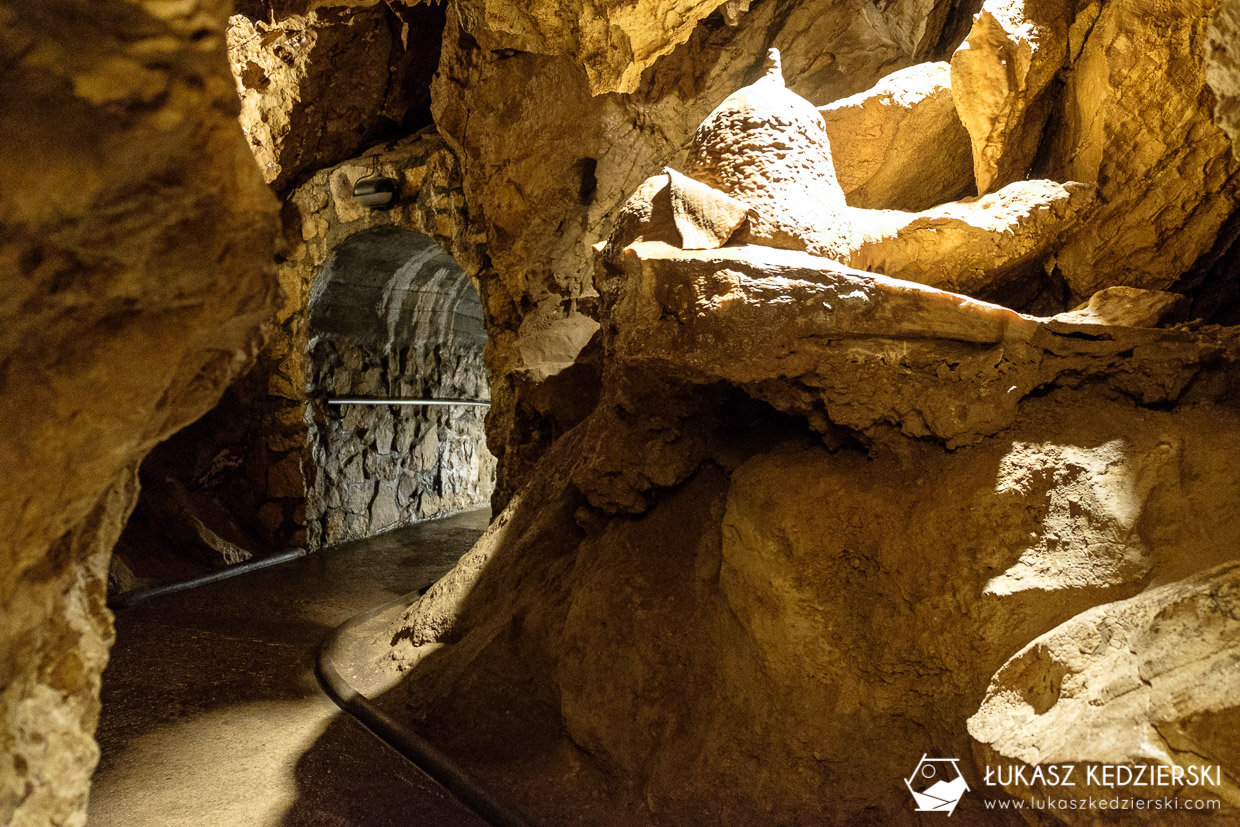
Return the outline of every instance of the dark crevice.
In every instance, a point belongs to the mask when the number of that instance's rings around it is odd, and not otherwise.
[[[583,206],[588,206],[593,202],[597,189],[598,184],[596,174],[598,160],[590,157],[583,157],[576,162],[575,167],[580,177],[580,182],[578,196],[579,203]]]
[[[981,10],[984,0],[958,0],[948,14],[943,26],[938,43],[928,59],[937,61],[948,60],[965,39],[971,29],[973,17]]]
[[[1240,324],[1240,210],[1230,216],[1220,229],[1217,241],[1201,258],[1167,290],[1188,296],[1190,303],[1189,317],[1210,323],[1230,326]]]
[[[1092,334],[1082,331],[1072,331],[1068,332],[1057,332],[1053,334],[1057,337],[1067,339],[1073,339],[1085,341],[1110,341],[1113,337],[1109,334]]]

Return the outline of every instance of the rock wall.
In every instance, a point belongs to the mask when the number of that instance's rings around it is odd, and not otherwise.
[[[277,228],[275,200],[264,185],[237,123],[238,106],[224,48],[227,2],[195,2],[28,2],[0,2],[0,174],[0,279],[7,286],[0,300],[0,480],[0,823],[15,825],[83,825],[88,782],[98,756],[92,735],[97,720],[99,682],[112,638],[111,617],[103,602],[110,551],[137,496],[136,468],[150,448],[209,409],[259,346],[257,332],[274,298],[273,249]]]
[[[973,790],[954,818],[967,824],[1011,824],[982,805],[1007,793],[983,785],[984,752],[974,759],[970,733],[1031,764],[1039,763],[1017,733],[1005,729],[1001,697],[1059,683],[1023,665],[1035,655],[1015,654],[1041,633],[1100,621],[1126,628],[1121,600],[1236,557],[1234,514],[1226,505],[1236,493],[1229,436],[1240,425],[1233,403],[1191,405],[1176,413],[1146,411],[1087,392],[1060,391],[1026,404],[1012,430],[953,453],[925,443],[898,446],[891,452],[836,451],[797,435],[791,425],[734,405],[708,459],[638,517],[614,518],[592,509],[575,488],[554,481],[580,473],[591,439],[580,430],[565,438],[479,546],[394,627],[395,658],[413,677],[382,700],[394,714],[415,715],[423,728],[543,824],[918,823],[902,784],[922,754],[962,757]],[[1176,705],[1149,721],[1136,697],[1097,729],[1095,707],[1074,699],[1068,681],[1053,725],[1036,716],[1047,706],[1032,699],[1025,726],[1054,742],[1054,762],[1133,760],[1146,727],[1186,719],[1193,704],[1220,709],[1187,684],[1176,684]],[[1197,794],[1223,802],[1220,819],[1236,817],[1235,760],[1208,727],[1192,726],[1216,746],[1201,751],[1232,779]],[[1196,684],[1234,704],[1234,643],[1213,642],[1214,672]],[[1150,654],[1163,674],[1193,665],[1199,648],[1167,645]],[[1200,607],[1199,624],[1229,623],[1226,607]],[[742,445],[736,435],[758,427],[767,435]],[[1168,765],[1196,750],[1180,739]],[[1064,658],[1083,633],[1065,630]],[[503,748],[502,743],[533,743],[530,750]],[[477,758],[499,749],[503,762]],[[975,712],[992,723],[965,723]]]
[[[1240,352],[1237,329],[1128,327],[1082,312],[1047,321],[870,276],[870,284],[821,271],[804,280],[778,255],[752,281],[719,263],[676,279],[632,269],[608,301],[603,400],[587,421],[558,442],[478,547],[393,625],[389,666],[409,677],[382,701],[395,714],[409,715],[545,824],[917,823],[902,782],[923,754],[962,757],[972,754],[971,732],[1012,760],[1039,763],[1018,737],[1008,745],[1001,723],[969,728],[974,714],[1003,720],[982,701],[1015,685],[1060,686],[1026,669],[1023,647],[1064,623],[1089,626],[1097,615],[1125,628],[1125,600],[1201,572],[1193,588],[1214,594],[1211,568],[1237,558],[1233,432],[1240,432],[1234,385]],[[1235,643],[1220,632],[1210,641],[1211,681],[1166,685],[1177,700],[1124,704],[1100,730],[1088,703],[1073,703],[1067,682],[1053,732],[1057,761],[1076,763],[1134,756],[1147,727],[1191,726],[1178,710],[1214,709],[1215,688],[1237,680]],[[1159,788],[1144,793],[1217,800],[1223,820],[1240,814],[1234,758],[1214,737],[1202,746],[1225,780],[1202,789]],[[1008,795],[984,784],[986,750],[964,768],[975,790],[956,814],[964,824],[1001,824],[983,802]],[[1151,642],[1160,676],[1194,666],[1197,650]],[[1195,602],[1203,629],[1227,626],[1228,603]],[[1185,735],[1172,752],[1142,759],[1184,768],[1198,753]],[[1068,653],[1085,632],[1071,631],[1057,650]],[[648,242],[628,248],[629,258],[649,256]],[[778,287],[778,299],[753,288],[761,283]],[[1050,738],[1034,718],[1028,731]]]
[[[590,213],[582,192],[607,199],[605,165],[624,151],[632,196],[607,215],[612,234],[597,247],[570,249],[564,233],[547,231],[559,256],[524,257],[572,273],[574,256],[592,260],[599,323],[599,402],[582,422],[547,449],[491,529],[459,565],[390,627],[392,649],[380,657],[402,682],[379,703],[408,717],[543,824],[919,824],[905,782],[925,755],[958,757],[972,789],[956,819],[971,824],[1019,823],[988,807],[1040,795],[983,781],[987,767],[1107,760],[1182,769],[1212,761],[1217,779],[1200,788],[1171,784],[1141,794],[1204,799],[1222,824],[1239,818],[1233,689],[1240,679],[1232,628],[1240,330],[1177,318],[1186,297],[1139,288],[1170,286],[1228,244],[1237,168],[1204,94],[1202,43],[1212,4],[1199,9],[1137,4],[1073,7],[1072,13],[988,2],[949,69],[957,121],[943,116],[943,67],[938,81],[918,90],[921,72],[902,72],[837,108],[806,98],[797,67],[772,53],[754,84],[714,107],[667,170],[648,170],[637,138],[583,165],[558,167],[592,174],[591,187],[561,189],[562,207],[538,206],[537,221]],[[466,169],[466,196],[483,204],[503,285],[533,286],[514,256],[541,237],[519,218],[531,179],[505,187],[504,176],[536,176],[540,161],[578,148],[547,130],[527,137],[544,152],[500,165],[500,149],[473,134],[487,128],[488,86],[507,69],[488,65],[450,20],[434,110]],[[852,151],[833,158],[822,110],[895,134],[905,122],[938,125],[953,152],[971,143],[973,183],[982,197],[937,204],[915,215],[846,202],[840,160],[882,171],[890,159]],[[676,68],[677,55],[733,44],[770,4],[752,4],[737,33],[708,28],[656,64],[648,77]],[[1102,824],[1108,813],[1063,814],[1047,805],[1033,819]],[[505,122],[551,117],[558,103],[505,110]],[[527,88],[551,81],[553,63],[526,61]],[[578,116],[616,104],[608,96],[567,100]],[[884,196],[927,198],[954,190],[937,182]],[[522,317],[556,317],[554,295]],[[976,299],[1001,287],[1001,299],[1036,315]],[[990,77],[989,96],[969,95],[969,83]],[[472,50],[473,59],[456,66],[452,50]]]
[[[353,156],[362,147],[377,140],[404,136],[430,123],[429,80],[436,67],[444,18],[444,8],[438,4],[356,3],[350,4],[242,3],[228,24],[229,56],[242,104],[241,124],[265,178],[278,192],[286,192],[320,169]]]
[[[486,400],[490,381],[482,360],[486,337],[478,294],[463,270],[430,237],[386,226],[351,236],[336,248],[311,287],[309,404],[312,475],[307,475],[306,512],[311,547],[367,536],[404,524],[489,502],[495,462],[486,449],[482,407],[331,405],[329,399],[344,397]]]
[[[321,340],[310,355],[317,371],[312,437],[316,473],[305,495],[312,547],[369,536],[403,525],[490,503],[494,475],[494,458],[485,448],[484,407],[327,406],[326,395],[388,395],[416,397],[484,399],[489,380],[479,352],[441,347],[414,346],[392,354],[377,354],[350,344]]]
[[[1219,7],[1218,0],[1202,0],[1173,6],[1151,3],[1091,4],[1075,25],[1089,36],[1071,41],[1070,55],[1080,48],[1051,124],[1056,137],[1049,151],[1048,176],[1098,184],[1099,198],[1053,262],[1077,301],[1104,287],[1117,284],[1163,290],[1214,253],[1220,237],[1229,242],[1226,223],[1237,207],[1240,163],[1232,156],[1230,142],[1213,121],[1213,107],[1205,82],[1205,46],[1210,18]]]
[[[323,545],[328,535],[339,538],[342,514],[332,517],[332,532],[326,531],[326,513],[343,508],[324,475],[326,463],[341,461],[337,449],[350,450],[339,419],[322,403],[328,393],[366,395],[374,391],[403,395],[416,388],[484,399],[476,339],[467,354],[411,344],[417,315],[399,301],[383,304],[383,288],[410,259],[398,250],[381,281],[363,301],[370,322],[352,321],[371,331],[360,337],[345,324],[334,331],[315,331],[313,306],[324,292],[340,249],[365,250],[366,234],[389,232],[404,238],[425,237],[458,268],[456,296],[480,293],[483,313],[488,305],[488,282],[476,280],[487,260],[484,234],[462,196],[458,160],[433,130],[424,130],[359,158],[319,171],[290,195],[283,211],[285,250],[278,272],[282,292],[255,369],[232,390],[195,440],[215,460],[201,464],[216,468],[209,487],[233,514],[247,516],[258,538],[275,548]],[[485,490],[491,464],[483,449],[467,450],[478,412],[400,414],[421,417],[416,439],[429,441],[432,430],[441,438],[440,459],[475,476],[460,492],[444,489],[437,471],[421,481],[420,453],[400,449],[402,467],[420,480],[421,500],[405,482],[406,502],[397,501],[402,514],[428,515],[461,506]],[[353,182],[370,172],[376,157],[381,172],[400,181],[399,197],[391,209],[368,210],[352,198]],[[343,518],[356,529],[370,524],[371,507],[359,507]],[[373,445],[375,428],[357,421],[355,412],[347,430]],[[376,482],[377,454],[360,480]],[[432,343],[435,334],[427,331],[422,341]]]
[[[1240,49],[1240,9],[1233,0],[1221,0],[1210,27],[1207,44],[1206,67],[1207,81],[1216,98],[1215,111],[1215,120],[1231,139],[1234,151],[1240,136],[1237,115],[1237,106],[1240,101],[1240,59],[1237,54]]]

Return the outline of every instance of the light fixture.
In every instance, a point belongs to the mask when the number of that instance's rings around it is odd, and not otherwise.
[[[353,187],[353,197],[362,205],[372,209],[382,209],[390,206],[395,202],[399,183],[393,179],[379,174],[378,156],[372,156],[372,165],[369,172],[364,176],[356,181]]]

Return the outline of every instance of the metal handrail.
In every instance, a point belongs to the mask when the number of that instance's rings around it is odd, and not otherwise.
[[[229,566],[229,567],[179,581],[174,581],[125,591],[107,598],[108,607],[114,609],[126,609],[159,597],[196,588],[240,575],[286,562],[306,556],[308,551],[304,548],[296,548],[287,551]]]
[[[319,648],[315,672],[324,691],[341,709],[350,714],[380,739],[396,750],[467,807],[493,827],[532,827],[525,816],[478,781],[416,731],[398,721],[380,709],[345,680],[336,667],[334,653],[345,633],[398,606],[407,606],[416,600],[420,593],[407,595],[355,616],[331,632]]]
[[[340,398],[329,398],[326,402],[330,405],[416,405],[439,406],[475,406],[482,407],[491,405],[490,400],[440,399],[391,398],[342,397]]]

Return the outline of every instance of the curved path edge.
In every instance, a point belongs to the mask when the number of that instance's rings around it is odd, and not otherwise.
[[[344,634],[354,628],[399,605],[407,605],[417,597],[416,593],[383,604],[354,616],[333,631],[320,646],[316,660],[316,674],[325,693],[345,712],[351,715],[374,734],[400,753],[469,808],[494,827],[531,827],[531,823],[520,813],[497,797],[431,743],[378,708],[348,683],[336,668],[334,654]]]

